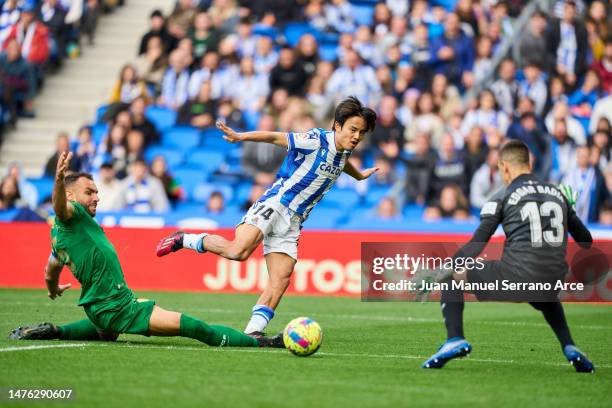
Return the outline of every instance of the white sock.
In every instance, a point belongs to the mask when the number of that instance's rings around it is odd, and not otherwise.
[[[252,314],[251,318],[246,327],[244,331],[247,334],[255,332],[264,332],[267,325],[274,315],[274,310],[266,306],[262,305],[255,305],[252,310]]]
[[[205,252],[205,249],[203,248],[202,239],[210,234],[206,233],[196,234],[189,234],[185,233],[183,237],[183,247],[194,250],[201,253]]]

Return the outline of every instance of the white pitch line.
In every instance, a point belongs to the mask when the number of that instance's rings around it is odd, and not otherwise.
[[[60,348],[67,348],[82,347],[91,346],[93,343],[67,343],[63,344],[38,345],[12,347],[0,348],[0,352],[9,352],[18,351],[35,350],[43,349]]]

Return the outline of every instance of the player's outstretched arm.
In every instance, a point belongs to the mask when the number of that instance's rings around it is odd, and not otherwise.
[[[59,285],[59,279],[63,266],[52,253],[49,257],[47,264],[45,268],[45,280],[48,291],[49,298],[53,300],[57,297],[62,295],[64,291],[71,287],[70,283],[62,285]]]
[[[72,158],[72,152],[62,152],[58,160],[56,172],[54,188],[52,197],[53,207],[57,217],[63,222],[69,220],[72,216],[74,212],[74,207],[67,201],[65,185],[64,181],[65,173],[69,166],[70,161]]]
[[[343,172],[344,172],[355,179],[360,181],[368,178],[380,169],[378,167],[374,168],[370,168],[360,171],[353,166],[348,160],[344,167]]]
[[[287,150],[288,146],[287,133],[285,132],[258,131],[246,132],[237,132],[222,122],[218,121],[215,126],[226,134],[222,138],[231,143],[235,143],[245,141],[261,142],[274,144],[283,147]]]

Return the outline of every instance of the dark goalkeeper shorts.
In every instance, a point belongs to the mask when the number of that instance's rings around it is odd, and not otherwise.
[[[495,261],[485,261],[482,269],[472,269],[467,272],[467,279],[470,284],[474,283],[481,287],[487,286],[487,289],[481,289],[472,291],[479,301],[535,302],[553,302],[558,300],[558,296],[559,290],[555,290],[555,281],[536,276],[526,276],[502,261],[497,260]]]
[[[88,317],[96,326],[105,331],[121,333],[144,335],[148,336],[149,321],[156,301],[145,299],[138,299],[134,297],[131,291],[127,291],[126,294],[83,306]]]

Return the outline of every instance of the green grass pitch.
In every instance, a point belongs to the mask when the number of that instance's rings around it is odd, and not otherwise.
[[[237,349],[215,349],[190,339],[174,338],[152,338],[122,335],[116,343],[90,342],[72,342],[73,347],[62,347],[71,342],[49,341],[16,342],[5,338],[11,329],[21,324],[47,321],[63,323],[81,318],[85,315],[76,305],[78,291],[68,291],[61,300],[50,301],[42,290],[4,290],[0,291],[1,334],[0,355],[1,378],[0,387],[6,395],[6,388],[73,388],[76,399],[57,403],[0,401],[2,406],[113,407],[303,407],[496,406],[609,406],[612,387],[612,306],[566,304],[566,313],[576,342],[593,360],[598,368],[595,374],[576,374],[565,360],[554,336],[539,313],[524,304],[467,304],[465,311],[466,334],[474,348],[471,357],[451,362],[442,370],[425,370],[418,367],[445,338],[438,303],[363,303],[354,298],[285,297],[269,331],[278,331],[292,318],[305,315],[316,319],[324,329],[324,344],[317,354],[307,358],[296,357],[283,350]],[[211,323],[228,325],[242,330],[256,296],[189,293],[144,293],[137,295],[156,300],[161,307],[185,312]],[[63,346],[54,348],[10,349],[39,345]]]

